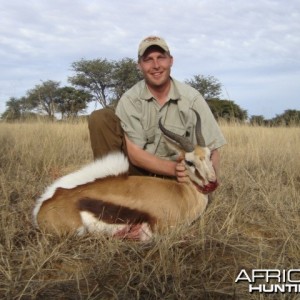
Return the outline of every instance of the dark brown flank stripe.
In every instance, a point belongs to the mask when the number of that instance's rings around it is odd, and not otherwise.
[[[93,214],[97,218],[102,221],[109,224],[140,224],[146,222],[152,227],[155,223],[155,219],[149,214],[138,210],[119,205],[116,205],[111,203],[96,199],[86,198],[81,198],[78,203],[78,209],[81,211],[87,211]]]

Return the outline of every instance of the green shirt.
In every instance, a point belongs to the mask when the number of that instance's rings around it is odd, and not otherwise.
[[[168,147],[161,131],[158,126],[159,119],[162,118],[162,122],[167,129],[175,133],[188,137],[191,142],[196,144],[195,128],[196,122],[196,117],[195,112],[190,109],[192,108],[199,112],[201,119],[201,123],[202,133],[206,143],[212,150],[220,147],[227,143],[221,131],[205,100],[197,90],[188,85],[172,79],[167,102],[162,106],[160,106],[148,89],[144,80],[137,83],[122,96],[118,103],[116,110],[116,114],[121,121],[121,125],[127,136],[132,142],[148,152],[167,159],[176,159],[175,151]]]

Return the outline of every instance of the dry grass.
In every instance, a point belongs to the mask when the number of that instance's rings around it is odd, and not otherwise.
[[[262,299],[259,294],[249,294],[247,284],[236,284],[234,280],[241,269],[266,268],[290,269],[299,268],[300,254],[300,161],[298,151],[300,147],[300,128],[267,128],[236,125],[221,125],[229,144],[222,149],[222,183],[202,219],[189,228],[180,228],[166,237],[157,237],[152,243],[144,244],[101,238],[68,236],[63,238],[44,236],[32,226],[31,213],[35,199],[53,179],[71,171],[92,160],[86,122],[76,124],[44,123],[0,124],[0,299],[232,299]],[[277,298],[287,299],[287,295],[273,295]],[[297,299],[295,294],[288,299]]]

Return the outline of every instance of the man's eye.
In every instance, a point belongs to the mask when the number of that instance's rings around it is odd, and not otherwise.
[[[193,162],[186,160],[185,159],[185,163],[189,166],[193,166],[194,165]]]

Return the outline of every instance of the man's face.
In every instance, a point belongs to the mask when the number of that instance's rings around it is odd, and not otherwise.
[[[172,64],[173,64],[173,57],[171,56],[161,48],[156,46],[152,46],[147,49],[144,54],[139,60],[139,67],[142,72],[146,82],[149,86],[155,89],[163,86],[169,83]]]

